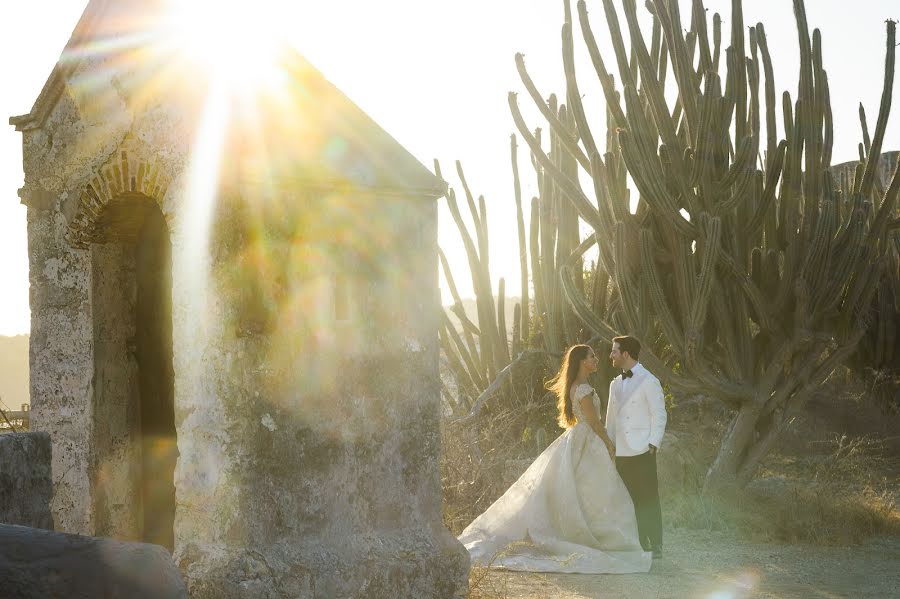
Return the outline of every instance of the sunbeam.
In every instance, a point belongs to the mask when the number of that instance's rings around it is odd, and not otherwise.
[[[199,68],[227,84],[230,92],[251,92],[260,85],[277,79],[278,73],[274,60],[284,45],[287,12],[283,3],[267,0],[250,2],[199,0],[170,0],[162,25],[170,44],[185,58]]]
[[[186,238],[185,258],[189,277],[192,282],[205,287],[193,290],[192,298],[204,298],[208,281],[209,239],[211,222],[218,188],[221,163],[227,129],[229,110],[228,98],[221,84],[215,84],[209,90],[193,145],[188,172],[185,226],[190,233]],[[200,310],[197,314],[203,314],[206,310]]]

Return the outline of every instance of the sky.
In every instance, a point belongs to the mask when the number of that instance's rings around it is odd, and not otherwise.
[[[515,52],[523,52],[529,72],[545,95],[563,90],[560,31],[563,20],[563,0],[405,0],[309,2],[258,0],[244,4],[248,21],[268,14],[259,26],[276,28],[335,84],[429,168],[439,158],[446,179],[458,190],[453,161],[462,160],[472,192],[486,196],[491,244],[491,263],[494,282],[503,276],[511,293],[519,288],[519,263],[508,139],[514,128],[507,104],[508,91],[523,92],[514,63]],[[856,0],[850,9],[846,0],[808,0],[807,9],[810,26],[822,29],[823,59],[829,78],[835,123],[834,164],[855,159],[860,135],[857,112],[862,101],[873,131],[881,95],[885,47],[885,18],[900,19],[900,3],[895,0]],[[0,115],[4,118],[29,112],[87,2],[83,0],[31,0],[4,3],[0,34]],[[23,334],[29,331],[26,208],[19,203],[16,190],[22,186],[21,135],[8,125],[0,128],[0,279],[0,335]],[[744,25],[764,22],[774,63],[776,90],[796,92],[799,54],[791,0],[758,0],[744,4]],[[441,199],[439,242],[451,261],[461,294],[471,295],[468,272],[454,223]],[[576,37],[578,81],[598,139],[603,136],[602,98],[580,40]],[[600,0],[589,0],[588,5],[597,38],[609,64],[613,61]],[[888,126],[884,150],[900,150],[900,72],[894,86],[894,114]],[[536,191],[524,144],[520,141],[520,167],[526,203]],[[730,27],[730,0],[706,0],[707,10],[722,14],[724,39]],[[525,94],[519,99],[532,126],[541,125]],[[682,11],[687,19],[690,2],[682,0]]]

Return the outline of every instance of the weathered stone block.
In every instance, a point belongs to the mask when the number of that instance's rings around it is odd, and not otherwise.
[[[176,599],[187,598],[186,589],[170,555],[164,548],[149,544],[122,542],[109,539],[51,532],[33,528],[0,524],[0,592],[4,598],[11,599],[62,597],[69,599],[143,599]]]
[[[51,460],[51,442],[49,434],[42,432],[30,432],[0,435],[0,523],[13,524],[53,530],[53,522],[50,510],[50,501],[52,497]]]

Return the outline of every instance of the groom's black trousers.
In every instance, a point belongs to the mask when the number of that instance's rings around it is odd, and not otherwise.
[[[656,457],[655,453],[648,452],[637,456],[624,456],[615,458],[616,467],[634,503],[640,541],[645,550],[649,550],[662,547],[662,521],[658,487]]]

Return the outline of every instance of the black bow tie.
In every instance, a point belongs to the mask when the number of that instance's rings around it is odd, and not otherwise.
[[[627,370],[622,372],[621,377],[623,381],[627,378],[629,378],[633,377],[633,373],[632,370]]]

